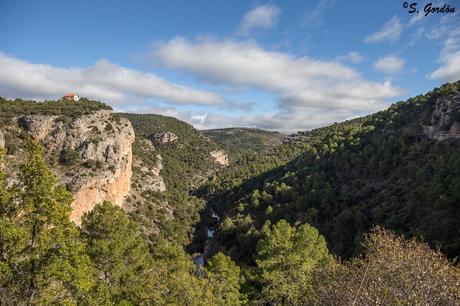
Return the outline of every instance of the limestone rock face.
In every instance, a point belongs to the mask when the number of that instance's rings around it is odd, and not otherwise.
[[[430,125],[423,126],[424,131],[427,136],[433,139],[440,140],[451,138],[460,138],[460,122],[458,121],[460,110],[460,95],[456,95],[454,96],[444,96],[437,99],[435,103],[435,107],[433,111],[431,116]]]
[[[228,166],[229,164],[228,157],[226,153],[224,151],[220,150],[216,150],[211,152],[210,153],[211,157],[219,164],[222,166]]]
[[[164,133],[159,133],[152,136],[151,139],[154,143],[158,144],[162,144],[166,143],[173,142],[178,139],[178,136],[175,134],[171,132],[162,132]]]
[[[28,132],[33,138],[43,143],[47,153],[47,158],[57,157],[60,162],[58,167],[53,167],[53,171],[61,183],[65,183],[73,195],[71,219],[77,223],[85,212],[90,211],[96,204],[106,200],[121,207],[125,197],[129,194],[132,171],[132,144],[134,140],[134,132],[130,122],[124,118],[114,116],[111,111],[101,110],[89,115],[78,116],[73,118],[69,117],[33,115],[18,118],[18,125]]]
[[[451,134],[456,134],[460,135],[460,122],[455,121],[451,126],[449,132]]]
[[[18,119],[18,125],[26,130],[31,134],[34,139],[41,141],[48,135],[58,116],[43,116],[37,115],[35,116],[23,116]]]
[[[156,214],[161,210],[164,217],[168,219],[173,218],[173,210],[167,201],[151,194],[154,193],[161,193],[166,191],[166,185],[161,173],[163,166],[163,159],[160,153],[158,153],[152,143],[150,139],[144,139],[139,137],[134,145],[136,149],[136,153],[133,157],[133,166],[132,164],[133,173],[131,181],[131,186],[129,194],[123,205],[124,211],[135,211],[141,207],[149,207],[152,209],[151,213]],[[143,218],[144,223],[141,222],[142,231],[147,235],[159,233],[159,227],[154,219]]]
[[[156,158],[155,167],[150,167],[139,159],[135,157],[133,167],[135,169],[133,177],[133,181],[135,185],[133,188],[132,193],[136,192],[140,194],[145,191],[151,190],[157,192],[162,192],[166,191],[166,186],[163,179],[160,174],[160,172],[163,168],[161,155],[157,153]]]
[[[0,149],[3,149],[5,146],[5,139],[4,134],[1,130],[0,133]]]

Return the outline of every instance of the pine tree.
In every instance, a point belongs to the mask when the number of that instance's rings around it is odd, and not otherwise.
[[[2,149],[0,152],[0,235],[0,304],[19,303],[17,297],[21,291],[18,282],[18,267],[16,255],[25,248],[26,240],[26,232],[20,227],[14,223],[16,212],[12,204],[12,192],[6,187],[5,180],[5,175],[3,171],[5,159],[5,153]]]
[[[87,244],[87,251],[98,271],[99,287],[103,290],[107,290],[115,303],[124,303],[133,304],[152,303],[152,294],[151,289],[153,265],[146,243],[139,231],[137,224],[126,215],[124,211],[108,202],[104,202],[95,206],[93,210],[83,216],[81,228],[82,235]]]
[[[320,235],[315,228],[307,224],[302,225],[297,228],[290,225],[285,220],[281,220],[269,229],[266,226],[263,231],[264,237],[258,242],[257,246],[256,263],[259,270],[259,280],[262,286],[261,300],[272,305],[300,305],[304,304],[304,298],[309,294],[310,286],[310,274],[316,266],[322,265],[331,262],[332,258],[329,254],[324,237]]]
[[[2,302],[8,304],[24,304],[77,303],[87,300],[89,292],[94,285],[93,270],[89,257],[85,253],[84,243],[80,242],[78,228],[69,220],[71,197],[63,186],[58,185],[55,178],[45,163],[41,146],[34,142],[29,142],[29,157],[27,163],[22,167],[19,184],[11,193],[2,188],[0,219],[0,243],[3,251],[1,257],[1,270],[6,272],[2,278]]]
[[[208,263],[208,268],[209,274],[208,276],[213,284],[213,294],[216,299],[218,305],[242,305],[242,298],[240,295],[240,283],[239,285],[240,268],[227,256],[219,252],[210,259]]]
[[[162,240],[155,247],[154,253],[155,269],[158,276],[159,284],[155,288],[161,288],[160,295],[156,300],[158,305],[179,305],[196,306],[194,305],[218,306],[217,300],[213,293],[213,283],[206,278],[196,275],[196,269],[190,257],[185,252],[182,247],[169,242]]]

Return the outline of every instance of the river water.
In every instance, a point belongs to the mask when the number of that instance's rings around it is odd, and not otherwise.
[[[203,267],[204,263],[204,247],[205,245],[210,243],[214,237],[215,232],[218,225],[220,221],[220,217],[217,214],[213,209],[211,206],[210,210],[212,218],[216,221],[214,226],[206,227],[207,239],[203,246],[203,250],[200,252],[195,253],[192,255],[193,263],[195,264],[196,268],[196,273],[201,276],[201,268]]]

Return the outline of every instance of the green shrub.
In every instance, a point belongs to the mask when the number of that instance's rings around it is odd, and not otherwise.
[[[69,148],[70,149],[66,149],[61,152],[60,161],[62,164],[70,166],[79,164],[80,162],[80,157],[78,153],[78,152],[73,149]]]

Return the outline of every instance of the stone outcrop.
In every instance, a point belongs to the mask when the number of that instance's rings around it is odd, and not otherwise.
[[[151,196],[151,192],[157,192],[161,193],[166,191],[166,185],[160,171],[163,169],[163,160],[161,155],[156,150],[151,140],[142,138],[141,137],[136,140],[137,155],[133,155],[133,166],[132,164],[133,173],[129,195],[123,205],[123,208],[127,211],[133,211],[147,203],[151,208],[153,204],[154,209],[160,209],[164,212],[169,211],[172,215],[172,210],[169,206],[168,202],[157,198],[153,199]],[[145,227],[145,224],[141,226],[143,228],[143,232],[149,234],[158,233],[159,229],[154,223],[149,223],[152,221],[145,221],[151,225]],[[146,156],[147,158],[143,160]]]
[[[224,151],[220,150],[216,150],[211,152],[210,153],[211,157],[219,164],[222,166],[228,166],[229,164],[228,157],[226,153]]]
[[[147,165],[139,159],[137,158],[134,159],[133,167],[134,171],[133,180],[134,185],[132,191],[140,194],[145,191],[149,191],[162,192],[166,191],[166,186],[163,179],[160,174],[160,172],[163,168],[162,162],[162,158],[160,154],[156,154],[156,159],[155,166],[152,167]]]
[[[102,110],[89,115],[84,115],[75,117],[49,116],[36,115],[30,116],[25,116],[18,118],[18,125],[25,130],[35,139],[43,143],[49,159],[55,158],[59,160],[58,166],[52,168],[61,183],[65,183],[73,195],[71,219],[77,223],[85,212],[90,211],[96,204],[106,200],[118,206],[122,206],[124,199],[129,194],[132,171],[132,144],[134,140],[134,132],[130,122],[124,118],[114,116],[110,111]]]
[[[1,130],[0,133],[0,149],[3,149],[5,146],[5,139],[4,134]]]
[[[163,144],[176,141],[178,138],[179,137],[175,134],[171,132],[165,132],[161,133],[158,133],[151,136],[151,139],[153,143],[158,144]]]
[[[451,138],[460,138],[460,124],[459,120],[460,106],[460,95],[453,96],[444,96],[437,99],[435,103],[435,107],[431,115],[430,124],[423,126],[424,133],[430,138],[438,140],[443,140]]]

